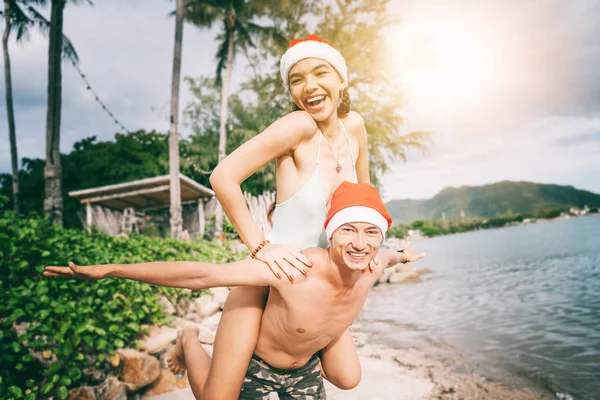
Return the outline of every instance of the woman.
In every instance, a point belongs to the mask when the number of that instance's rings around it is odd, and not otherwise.
[[[282,272],[293,284],[295,274],[308,272],[310,262],[298,249],[328,246],[323,226],[332,194],[342,181],[370,183],[368,162],[366,130],[361,115],[350,111],[350,99],[347,91],[348,75],[345,61],[340,53],[329,43],[313,34],[306,38],[293,40],[281,60],[280,69],[283,82],[298,110],[279,119],[258,135],[242,145],[221,162],[211,176],[210,182],[224,210],[244,243],[256,258],[266,263],[276,276],[283,278]],[[212,361],[198,342],[184,348],[189,378],[195,393],[205,399],[237,399],[257,341],[262,313],[268,292],[267,288],[239,287],[231,290],[224,308],[215,340]],[[273,214],[273,227],[266,240],[251,215],[240,188],[242,182],[272,160],[276,160],[276,184],[277,202]],[[360,381],[360,366],[350,334],[346,333],[337,345],[320,355],[324,374],[333,383],[342,388],[352,388]],[[172,371],[182,371],[181,355],[173,353],[171,363]],[[189,365],[191,359],[199,361]]]

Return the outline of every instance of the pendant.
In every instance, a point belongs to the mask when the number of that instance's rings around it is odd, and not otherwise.
[[[338,162],[335,169],[336,169],[336,172],[339,173],[342,171],[342,167],[339,162]]]

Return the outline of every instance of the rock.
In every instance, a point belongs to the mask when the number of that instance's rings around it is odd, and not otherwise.
[[[120,349],[118,352],[121,358],[121,368],[119,376],[119,379],[127,385],[127,391],[135,391],[143,387],[148,385],[158,378],[160,372],[158,359],[147,354],[131,349]]]
[[[222,312],[217,312],[209,317],[204,319],[201,323],[200,325],[205,328],[212,331],[216,331],[221,318]]]
[[[219,311],[220,305],[219,301],[214,298],[214,297],[209,295],[205,295],[198,298],[194,301],[196,308],[196,312],[200,317],[204,318],[212,315]]]
[[[380,277],[378,281],[380,283],[387,283],[389,280],[390,275],[394,272],[393,268],[388,268],[384,270]]]
[[[158,303],[162,306],[164,313],[172,315],[176,314],[176,310],[173,304],[163,295],[159,295],[158,298]]]
[[[161,394],[170,392],[188,387],[189,385],[187,374],[184,375],[182,379],[177,378],[177,376],[173,375],[169,370],[165,369],[161,369],[160,372],[159,377],[150,385],[148,390],[144,394],[144,396],[148,396]]]
[[[215,288],[210,288],[209,291],[213,296],[214,300],[218,302],[219,304],[219,308],[222,310],[230,290],[228,288],[222,287],[219,287]]]
[[[177,329],[165,326],[160,327],[156,326],[152,326],[149,330],[149,335],[148,335],[141,339],[141,349],[150,354],[154,354],[160,352],[176,340],[177,336]]]
[[[186,230],[181,231],[180,240],[185,241],[189,241],[191,240],[189,232]]]
[[[390,275],[389,282],[393,283],[416,282],[421,281],[421,279],[420,275],[414,272],[405,272],[403,273],[395,272]]]
[[[183,319],[194,323],[201,323],[199,322],[203,319],[197,314],[192,312],[193,313],[188,313],[184,315]]]
[[[78,388],[74,388],[69,391],[69,395],[68,400],[96,400],[95,392],[93,387],[87,386],[83,386]]]
[[[204,326],[199,326],[200,329],[199,332],[198,338],[201,343],[210,344],[214,344],[214,343],[216,332],[205,328]]]
[[[95,387],[95,393],[97,399],[110,400],[127,400],[126,387],[124,383],[119,381],[116,377],[112,376],[105,381],[101,384]]]
[[[89,377],[89,381],[86,383],[97,383],[103,381],[106,377],[106,372],[102,370],[93,367],[89,367],[82,370],[82,371],[85,375]]]
[[[423,267],[415,270],[416,273],[420,275],[428,274],[433,272],[430,268],[424,267]]]
[[[398,264],[394,266],[393,269],[396,273],[402,273],[413,272],[413,268],[411,265],[407,264]]]

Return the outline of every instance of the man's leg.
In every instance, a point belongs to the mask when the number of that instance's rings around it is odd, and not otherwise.
[[[238,400],[246,372],[257,343],[262,315],[268,293],[268,288],[262,287],[236,287],[231,290],[227,299],[216,335],[213,351],[213,357],[204,388],[202,400]]]
[[[321,355],[321,364],[323,371],[323,376],[334,385],[344,390],[348,390],[357,386],[360,382],[362,373],[359,359],[349,330],[346,330],[338,340],[332,343],[322,350]]]

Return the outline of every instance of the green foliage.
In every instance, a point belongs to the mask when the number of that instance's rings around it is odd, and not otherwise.
[[[89,367],[105,371],[111,368],[107,359],[114,351],[125,346],[133,346],[143,324],[161,324],[169,321],[156,299],[159,292],[171,299],[198,296],[199,292],[191,293],[182,289],[162,288],[127,280],[110,279],[93,282],[44,278],[41,274],[45,265],[66,265],[70,261],[83,265],[106,263],[132,263],[146,261],[179,260],[198,260],[220,262],[233,261],[234,255],[223,245],[204,242],[187,242],[153,239],[137,235],[129,239],[115,238],[98,233],[86,234],[76,230],[62,229],[41,218],[33,217],[26,219],[9,211],[0,213],[0,287],[4,299],[0,305],[0,398],[19,398],[29,394],[35,398],[55,396],[64,399],[66,389],[90,382],[84,371]],[[43,355],[44,361],[32,356],[31,352]],[[19,336],[16,327],[23,331]]]
[[[385,204],[396,223],[407,223],[414,220],[440,220],[444,214],[447,219],[459,218],[463,210],[466,217],[475,218],[487,218],[503,216],[511,212],[520,214],[551,209],[567,209],[572,206],[579,207],[585,206],[596,207],[600,206],[600,195],[588,191],[575,189],[574,187],[526,182],[504,181],[492,184],[472,187],[446,188],[429,200],[393,200]]]

